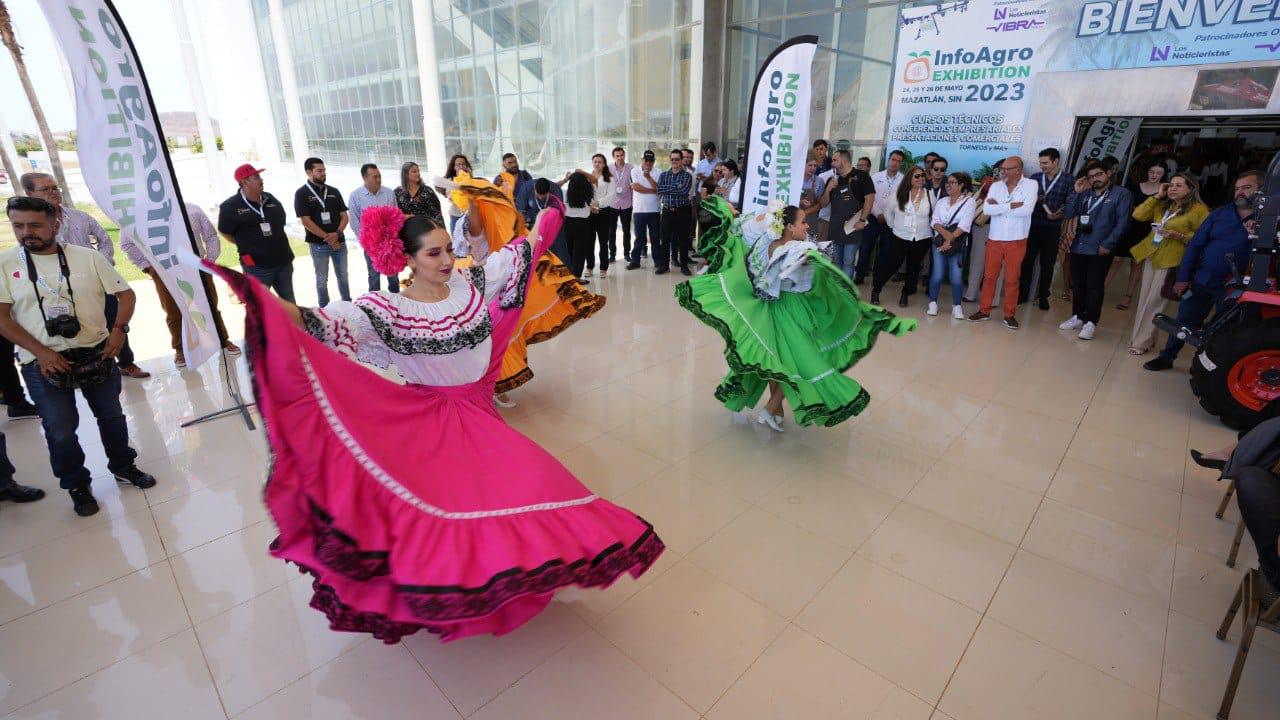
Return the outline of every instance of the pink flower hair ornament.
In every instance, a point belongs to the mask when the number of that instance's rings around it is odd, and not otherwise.
[[[407,217],[395,206],[378,206],[365,209],[361,216],[361,228],[359,234],[359,242],[369,259],[374,269],[380,274],[386,276],[394,276],[400,273],[408,264],[400,234]]]

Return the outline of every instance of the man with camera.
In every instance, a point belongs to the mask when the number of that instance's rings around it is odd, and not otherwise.
[[[0,254],[0,332],[20,348],[22,373],[42,421],[52,468],[62,488],[69,491],[76,514],[89,517],[99,510],[90,488],[91,477],[76,433],[79,422],[75,393],[79,389],[97,420],[109,468],[116,480],[146,489],[155,485],[155,478],[135,467],[136,453],[129,445],[127,422],[120,405],[121,375],[114,361],[123,346],[137,296],[101,254],[83,247],[57,243],[59,225],[55,207],[37,197],[13,197],[8,200],[7,214],[20,246]],[[119,302],[114,324],[107,328],[105,308],[109,296]]]

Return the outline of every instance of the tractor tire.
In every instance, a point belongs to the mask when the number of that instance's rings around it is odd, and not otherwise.
[[[1206,412],[1218,416],[1226,426],[1239,430],[1248,430],[1267,417],[1263,412],[1268,404],[1280,398],[1280,320],[1246,319],[1213,335],[1205,346],[1192,360],[1190,375],[1191,389]]]

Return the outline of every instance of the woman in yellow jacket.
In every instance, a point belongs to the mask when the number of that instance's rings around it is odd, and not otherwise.
[[[1131,355],[1142,355],[1154,346],[1155,328],[1151,322],[1156,314],[1164,311],[1167,299],[1161,295],[1168,275],[1180,265],[1187,244],[1209,213],[1209,209],[1199,198],[1197,182],[1187,173],[1177,173],[1153,195],[1135,209],[1132,215],[1134,222],[1150,223],[1151,232],[1131,250],[1134,261],[1141,266],[1142,278],[1129,349]]]

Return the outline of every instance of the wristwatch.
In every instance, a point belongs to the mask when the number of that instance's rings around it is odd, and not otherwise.
[[[130,333],[130,328],[128,324],[124,324],[118,325],[113,326],[112,331],[117,329],[121,331],[126,334]]]

